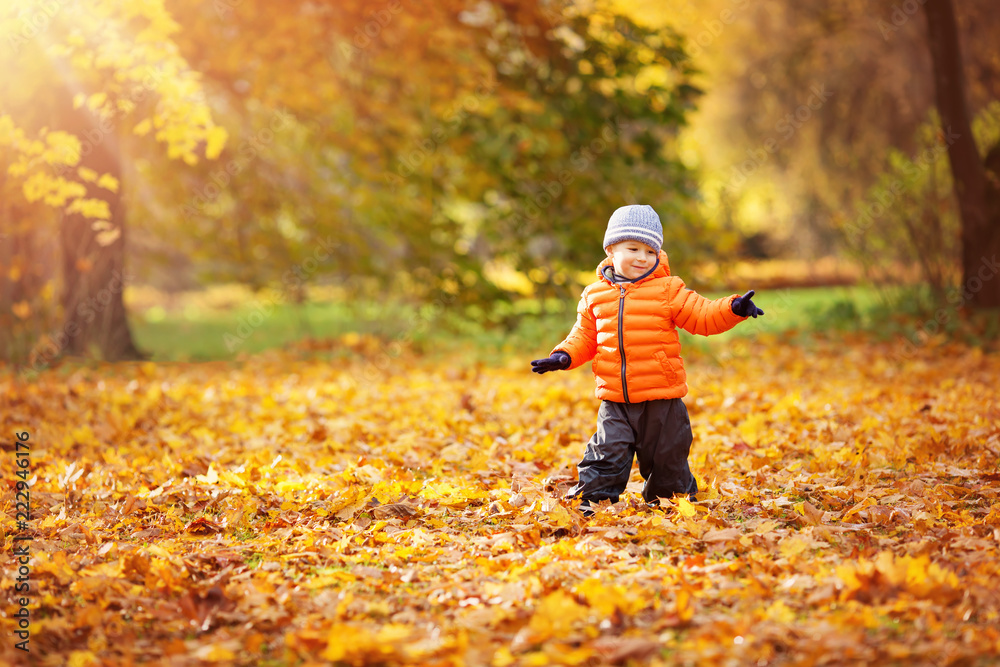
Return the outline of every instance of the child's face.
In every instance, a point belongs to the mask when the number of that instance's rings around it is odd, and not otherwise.
[[[639,241],[626,240],[610,246],[606,250],[608,256],[612,258],[615,271],[629,279],[635,279],[641,276],[652,268],[657,258],[657,252],[651,247]]]

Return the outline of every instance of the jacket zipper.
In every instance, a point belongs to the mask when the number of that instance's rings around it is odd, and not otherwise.
[[[623,394],[625,403],[629,403],[626,379],[626,361],[624,348],[623,331],[623,318],[625,291],[624,287],[620,285],[621,294],[619,303],[618,324],[618,338],[621,363],[621,377],[623,390]]]

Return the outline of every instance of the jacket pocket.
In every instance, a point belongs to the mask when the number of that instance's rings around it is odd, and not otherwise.
[[[659,363],[662,371],[667,381],[671,385],[678,384],[678,376],[676,368],[672,361],[663,350],[657,350],[653,356]]]

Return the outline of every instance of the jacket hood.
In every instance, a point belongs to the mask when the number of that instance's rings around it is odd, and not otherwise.
[[[640,282],[653,278],[666,277],[671,275],[668,260],[667,254],[661,249],[659,253],[658,261],[658,265],[652,273],[641,280]],[[607,256],[598,266],[596,270],[598,277],[609,284],[614,284],[604,273],[605,268],[609,267],[613,267],[613,259]]]

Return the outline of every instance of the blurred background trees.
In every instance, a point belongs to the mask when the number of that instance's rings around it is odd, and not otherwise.
[[[0,18],[5,76],[0,85],[0,340],[4,358],[51,358],[65,351],[120,359],[140,355],[129,335],[120,288],[126,282],[177,291],[225,281],[278,289],[292,302],[305,301],[310,285],[335,284],[353,299],[394,298],[451,304],[473,316],[526,294],[572,300],[603,255],[598,244],[611,211],[624,203],[651,203],[661,215],[672,268],[696,288],[718,278],[706,265],[739,258],[855,258],[873,280],[894,280],[915,270],[941,300],[963,283],[962,214],[955,199],[947,130],[934,110],[936,89],[926,14],[919,2],[792,3],[782,0],[528,2],[295,0],[279,5],[258,0],[150,0],[47,5],[21,0],[7,3]],[[981,165],[1000,137],[997,80],[1000,20],[985,0],[954,5],[968,115]],[[997,228],[995,171],[982,167],[988,230]]]
[[[759,235],[768,252],[813,257],[840,251],[861,261],[872,279],[892,278],[894,266],[919,266],[925,280],[943,287],[956,287],[962,278],[956,199],[952,196],[946,129],[935,114],[935,81],[924,2],[861,2],[843,0],[821,3],[793,3],[774,1],[719,0],[701,4],[689,20],[693,61],[702,67],[707,94],[691,123],[684,156],[701,172],[706,216],[728,219],[749,238]],[[968,115],[980,127],[978,149],[981,162],[996,143],[998,80],[1000,19],[990,3],[973,0],[954,4],[960,53],[951,54],[967,84],[943,93],[945,99],[966,98]],[[818,108],[809,108],[813,87],[825,88],[830,98]],[[972,139],[950,120],[952,142]],[[912,163],[906,174],[889,175],[902,168],[901,158]],[[760,151],[770,139],[778,144],[775,152]],[[980,292],[1000,295],[1000,282]],[[902,185],[895,194],[887,189],[895,179]],[[994,215],[992,229],[1000,227]]]

